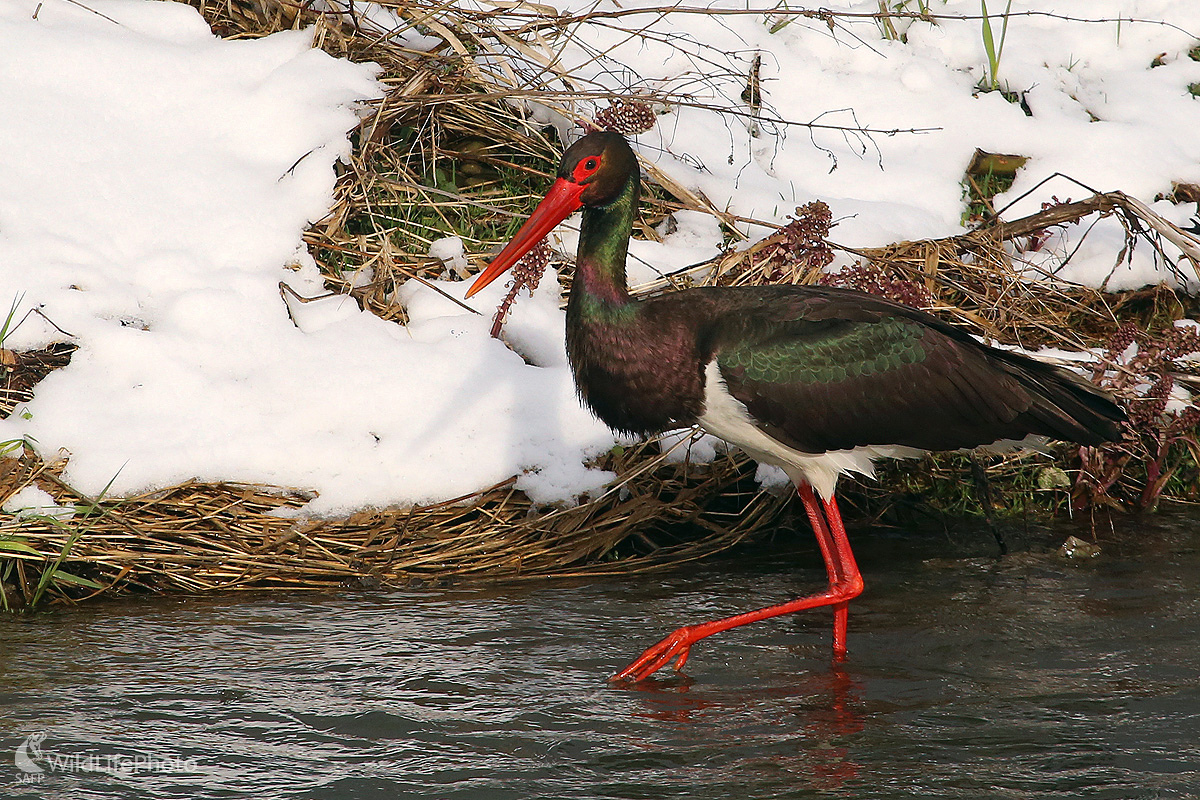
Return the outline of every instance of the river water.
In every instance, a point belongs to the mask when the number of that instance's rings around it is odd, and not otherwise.
[[[1164,514],[1101,525],[1099,557],[1069,561],[1053,551],[1067,534],[1091,535],[1083,523],[1007,533],[1015,553],[998,559],[990,532],[974,529],[909,533],[885,529],[851,530],[868,591],[851,605],[850,658],[835,671],[828,660],[830,613],[824,609],[744,627],[697,644],[685,671],[632,687],[610,687],[605,678],[677,625],[778,602],[819,588],[825,576],[809,535],[779,539],[731,557],[648,576],[332,595],[261,594],[200,598],[144,598],[0,618],[0,797],[489,798],[1200,798],[1200,523]]]

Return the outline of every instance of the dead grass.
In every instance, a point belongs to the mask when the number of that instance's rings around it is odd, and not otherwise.
[[[33,397],[32,388],[52,371],[67,365],[77,347],[73,343],[61,342],[36,350],[19,352],[0,347],[0,419],[9,416],[18,404],[29,401]]]
[[[32,454],[0,460],[0,498],[25,485],[35,485],[53,495],[60,506],[77,508],[76,518],[66,522],[37,517],[0,521],[0,539],[27,545],[33,552],[10,552],[7,580],[18,602],[33,598],[47,561],[70,548],[59,569],[102,585],[107,592],[135,590],[199,592],[218,590],[280,588],[321,590],[349,586],[395,587],[450,577],[494,580],[541,576],[629,573],[702,558],[735,545],[773,519],[788,499],[755,491],[752,466],[740,457],[727,456],[705,465],[670,464],[656,443],[645,443],[603,460],[621,478],[600,496],[575,507],[537,509],[508,481],[483,492],[433,505],[401,509],[367,510],[339,520],[296,519],[290,514],[312,496],[280,487],[191,482],[137,497],[106,501],[82,496],[59,478],[61,465],[40,464]],[[97,593],[69,581],[54,586],[59,599],[79,599]]]

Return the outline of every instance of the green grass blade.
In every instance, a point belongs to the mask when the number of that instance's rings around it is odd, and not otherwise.
[[[102,590],[106,587],[90,579],[70,573],[64,571],[60,569],[55,569],[50,574],[50,579],[55,582],[64,583],[80,586],[97,590]]]
[[[994,78],[997,71],[1001,61],[1007,34],[1007,27],[1009,22],[1012,0],[1008,0],[1003,16],[1003,22],[1001,28],[1000,40],[996,50],[995,69],[993,74]]]
[[[988,61],[988,74],[986,80],[988,89],[993,91],[999,89],[999,82],[998,73],[1007,34],[1007,28],[1011,10],[1012,0],[1008,0],[1004,12],[1000,15],[1003,19],[1001,27],[999,43],[996,42],[992,24],[992,18],[988,10],[985,0],[980,0],[982,21],[981,28],[983,44]]]
[[[81,496],[85,502],[82,506],[87,509],[83,516],[97,516],[96,520],[92,520],[71,532],[56,559],[43,570],[33,597],[29,604],[30,609],[36,607],[51,584],[56,582],[71,583],[99,590],[106,588],[93,581],[66,573],[58,568],[66,560],[75,544],[95,525],[97,519],[110,513],[100,505],[119,474],[119,470],[95,498]],[[52,517],[45,517],[46,521],[64,530],[70,530],[64,522]]]
[[[15,296],[15,297],[5,320],[2,326],[0,326],[0,346],[2,346],[5,340],[11,331],[12,322],[15,316],[20,303],[23,299],[24,293]]]
[[[21,553],[41,557],[42,553],[22,541],[5,539],[7,540],[0,540],[0,551]]]
[[[997,59],[990,17],[985,0],[980,0],[981,4],[982,28],[982,38],[985,51],[988,61],[988,72],[987,79],[989,88],[995,90],[998,85],[996,75],[997,65]]]

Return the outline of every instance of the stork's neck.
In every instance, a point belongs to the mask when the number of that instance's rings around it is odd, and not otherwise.
[[[568,306],[568,316],[577,315],[585,320],[596,317],[604,317],[627,306],[632,302],[627,289],[625,267],[634,214],[637,208],[639,192],[639,177],[636,172],[629,176],[624,189],[613,202],[605,206],[585,207],[582,217],[581,234],[577,254],[576,271]]]

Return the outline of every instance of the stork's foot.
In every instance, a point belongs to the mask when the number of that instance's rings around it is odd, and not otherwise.
[[[750,623],[813,608],[833,606],[834,614],[833,663],[838,664],[846,658],[848,603],[863,591],[863,580],[855,562],[836,503],[832,498],[821,502],[807,483],[801,483],[798,487],[826,563],[829,584],[828,591],[718,620],[694,624],[680,628],[647,650],[630,665],[609,680],[616,682],[640,682],[675,659],[674,670],[679,671],[686,663],[691,645],[708,636]]]
[[[627,682],[632,683],[642,681],[669,663],[673,659],[677,659],[672,668],[677,671],[681,670],[687,661],[691,645],[703,637],[690,625],[678,629],[650,648],[623,670],[609,679],[613,682]]]

